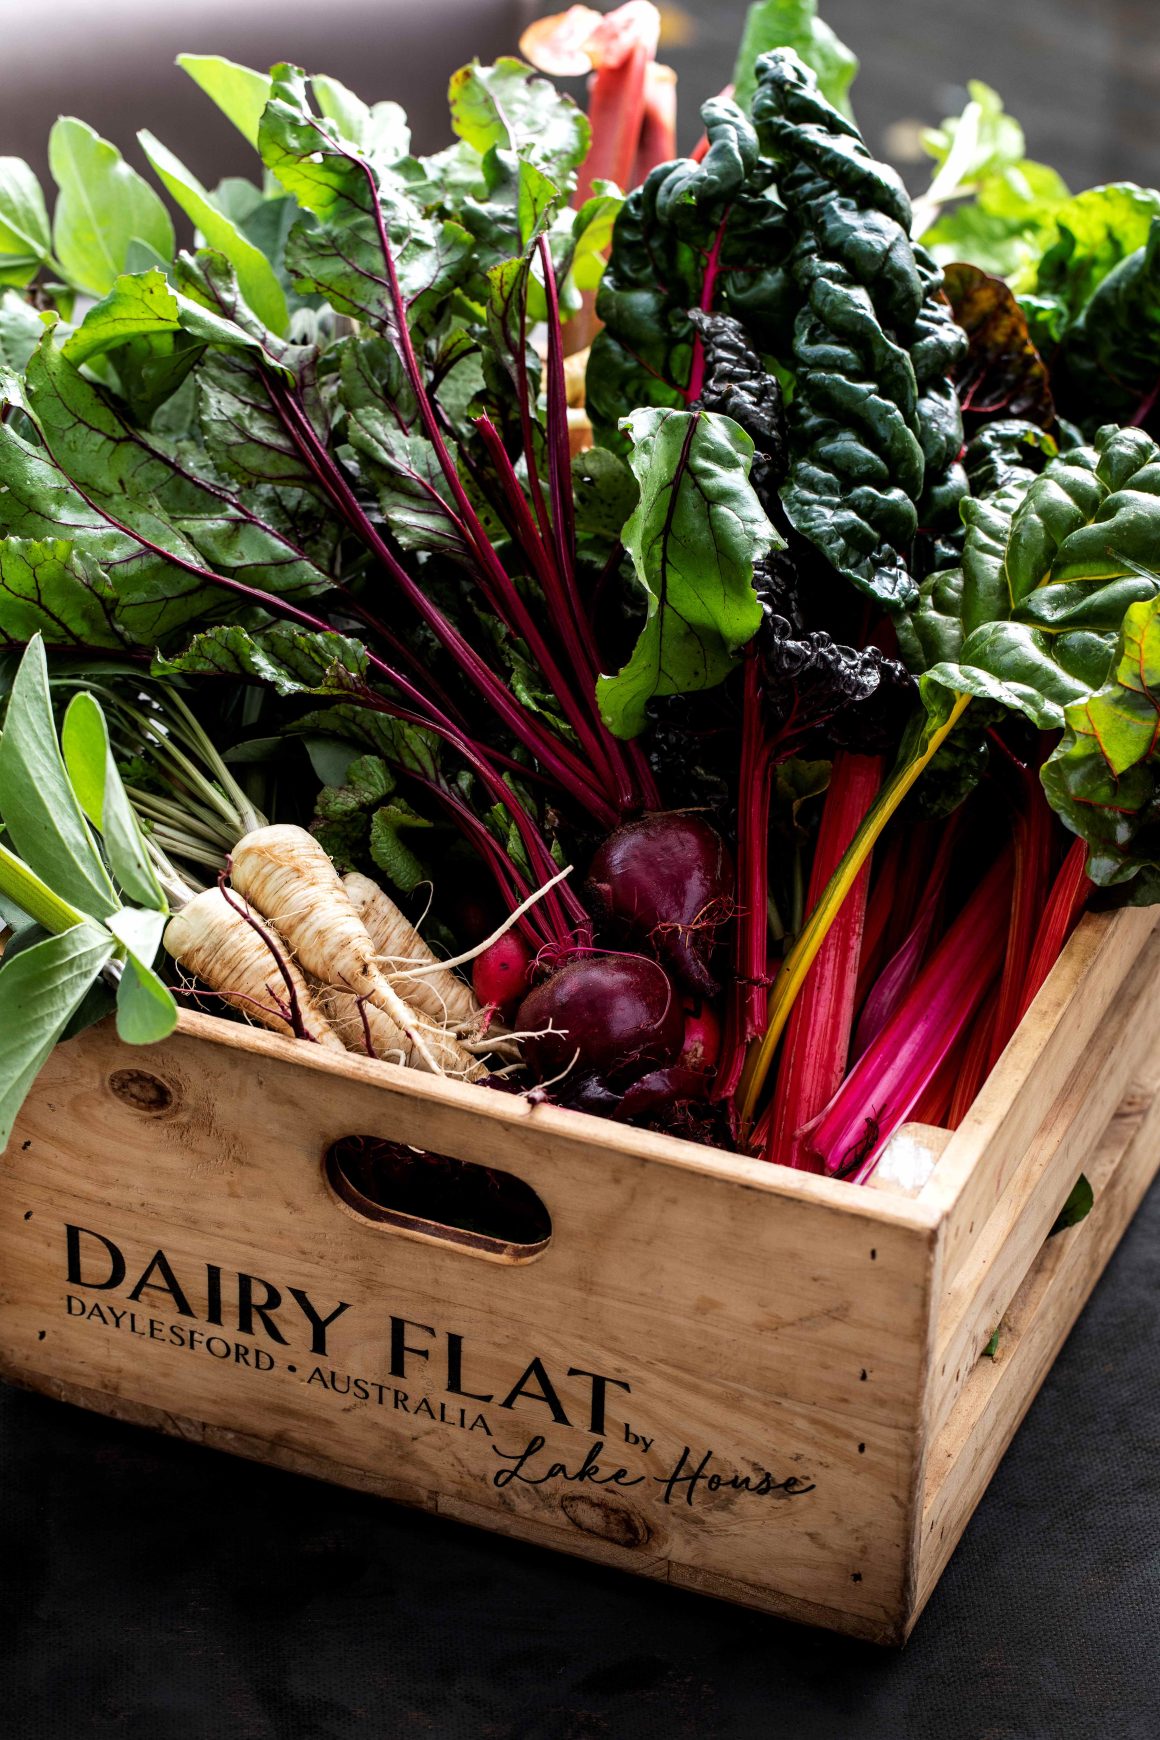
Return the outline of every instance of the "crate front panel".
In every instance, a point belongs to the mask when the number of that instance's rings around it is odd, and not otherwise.
[[[372,1070],[359,1062],[310,1057],[268,1036],[187,1019],[184,1033],[149,1053],[128,1052],[105,1025],[58,1049],[32,1095],[5,1160],[0,1206],[0,1362],[17,1382],[90,1393],[268,1443],[281,1459],[312,1458],[409,1502],[462,1514],[678,1581],[725,1579],[773,1608],[808,1602],[870,1633],[895,1631],[906,1611],[909,1528],[918,1499],[918,1426],[931,1308],[933,1232],[913,1210],[838,1189],[833,1200],[771,1182],[772,1171],[512,1100]],[[507,1264],[365,1222],[334,1197],[320,1163],[330,1142],[355,1132],[398,1139],[512,1171],[535,1188],[553,1216],[552,1241],[534,1260]]]

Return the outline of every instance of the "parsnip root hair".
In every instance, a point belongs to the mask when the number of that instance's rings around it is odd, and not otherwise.
[[[343,884],[377,951],[383,969],[397,993],[416,1010],[442,1025],[450,1025],[466,1031],[479,1027],[483,1012],[470,986],[442,964],[429,945],[388,895],[370,878],[353,871],[342,878]],[[424,969],[413,977],[406,970],[411,965]]]
[[[284,1035],[296,1037],[289,1015],[287,988],[273,951],[280,955],[294,988],[302,1029],[309,1037],[330,1050],[344,1050],[342,1041],[330,1026],[311,989],[281,938],[254,912],[252,924],[238,908],[244,904],[239,894],[233,894],[234,906],[218,886],[197,894],[170,920],[164,934],[165,950],[183,967],[248,1018]],[[271,937],[268,945],[256,926]]]
[[[339,875],[321,844],[305,830],[289,824],[275,824],[252,831],[238,842],[231,855],[232,885],[287,939],[301,968],[325,985],[349,992],[387,1015],[408,1041],[408,1064],[434,1074],[448,1073],[441,1059],[445,1034],[433,1034],[431,1025],[398,995],[377,961],[377,951]],[[455,1074],[474,1067],[475,1060],[466,1053],[456,1061]]]
[[[425,1070],[424,1060],[416,1054],[409,1038],[383,1010],[368,1000],[362,1002],[350,993],[329,987],[318,987],[315,995],[329,1022],[347,1050],[366,1056],[368,1036],[372,1053],[376,1059]],[[488,1073],[486,1064],[463,1047],[453,1035],[420,1019],[419,1025],[427,1046],[440,1067],[439,1072],[459,1079],[477,1080]]]

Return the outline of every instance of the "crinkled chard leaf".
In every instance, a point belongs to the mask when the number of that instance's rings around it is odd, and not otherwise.
[[[734,98],[748,112],[756,89],[756,62],[762,54],[781,47],[793,49],[817,77],[821,94],[847,118],[853,119],[848,93],[859,66],[858,58],[817,14],[816,0],[757,0],[748,11],[733,76]]]
[[[946,649],[927,674],[930,680],[954,691],[979,696],[1021,711],[1043,730],[1063,727],[1067,706],[1083,700],[1104,683],[1127,608],[1160,592],[1160,579],[1149,572],[1160,537],[1160,449],[1141,430],[1106,427],[1092,448],[1076,448],[1050,461],[1039,476],[1012,482],[987,499],[963,503],[966,526],[961,585],[956,601],[954,580],[939,576],[925,593],[913,630],[927,649]]]
[[[1160,874],[1160,608],[1160,577],[1156,578],[1157,594],[1129,606],[1124,618],[1114,670],[1108,682],[1088,696],[1065,707],[1065,735],[1043,769],[1042,779],[1050,801],[1069,827],[1090,845],[1087,873],[1099,886],[1136,882],[1146,900],[1156,899]]]
[[[612,250],[597,299],[597,311],[605,326],[594,341],[587,377],[587,409],[603,441],[616,446],[619,421],[637,406],[679,406],[700,393],[699,347],[689,310],[724,311],[737,317],[764,351],[786,352],[798,298],[784,267],[791,239],[783,209],[770,195],[774,169],[761,159],[754,129],[736,104],[716,98],[701,109],[710,145],[701,163],[686,159],[658,166],[628,198],[616,224]]]
[[[796,387],[790,417],[791,466],[782,497],[790,522],[846,578],[893,609],[907,607],[917,592],[906,558],[918,527],[920,500],[926,525],[950,511],[966,489],[957,462],[963,433],[957,399],[947,377],[966,349],[966,340],[939,294],[940,274],[927,254],[910,242],[911,205],[897,174],[871,157],[855,127],[819,94],[814,76],[790,50],[777,50],[760,60],[753,114],[762,149],[781,166],[778,188],[795,237],[788,267],[805,303],[795,324],[792,361]]]
[[[630,463],[640,486],[640,500],[622,535],[646,603],[646,620],[627,664],[614,676],[601,676],[597,690],[602,716],[614,734],[631,738],[646,727],[648,702],[655,697],[708,689],[723,681],[733,667],[735,654],[753,637],[763,619],[761,605],[753,586],[754,563],[779,541],[748,479],[754,444],[732,421],[713,412],[641,410],[625,422],[632,445]]]

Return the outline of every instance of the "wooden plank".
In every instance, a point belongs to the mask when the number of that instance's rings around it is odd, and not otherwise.
[[[1027,1151],[1042,1120],[1044,1107],[1054,1104],[1072,1068],[1086,1053],[1115,997],[1160,920],[1160,907],[1124,909],[1085,916],[946,1150],[916,1202],[946,1220],[943,1257],[944,1284],[950,1286]]]
[[[284,1456],[324,1458],[387,1483],[408,1501],[444,1510],[465,1505],[490,1512],[493,1527],[580,1532],[569,1514],[580,1498],[648,1542],[647,1556],[684,1567],[682,1575],[730,1578],[780,1610],[806,1601],[881,1635],[902,1623],[908,1518],[914,1503],[936,1229],[916,1204],[812,1179],[813,1190],[786,1187],[783,1172],[520,1101],[337,1059],[337,1065],[266,1035],[225,1045],[190,1030],[148,1053],[127,1053],[107,1026],[59,1048],[28,1103],[7,1160],[0,1194],[0,1359],[18,1381],[103,1392],[120,1405],[148,1406],[212,1432],[264,1440]],[[482,1262],[478,1253],[364,1220],[336,1201],[323,1174],[323,1151],[339,1136],[367,1133],[435,1149],[514,1172],[540,1194],[552,1217],[552,1239],[534,1261]],[[320,1347],[301,1298],[317,1317],[344,1306]],[[89,1229],[73,1236],[82,1266],[68,1279],[65,1223]],[[247,1308],[274,1297],[270,1322]]]
[[[932,1437],[942,1428],[989,1338],[1042,1248],[1044,1239],[1128,1087],[1155,1048],[1160,1012],[1160,932],[1154,932],[1089,1046],[1047,1114],[1006,1189],[943,1296],[940,1307],[928,1425]]]
[[[996,1468],[1093,1287],[1160,1166],[1160,1052],[1154,1048],[1145,1073],[1129,1093],[1085,1167],[1095,1192],[1094,1208],[1083,1223],[1049,1241],[1014,1300],[1003,1323],[996,1360],[979,1359],[952,1415],[930,1449],[922,1518],[918,1586],[910,1627],[921,1612]]]

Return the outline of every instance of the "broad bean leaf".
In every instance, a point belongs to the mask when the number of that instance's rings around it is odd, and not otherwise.
[[[285,336],[289,323],[289,312],[284,292],[271,262],[220,207],[192,173],[151,133],[142,129],[137,137],[150,164],[171,197],[201,233],[209,247],[225,255],[234,269],[242,295],[260,321],[275,334]]]
[[[104,296],[125,268],[129,247],[137,239],[167,262],[174,253],[174,228],[164,205],[145,181],[125,162],[115,147],[78,119],[66,117],[56,121],[49,138],[49,163],[59,191],[53,219],[53,250],[70,283],[93,296]]]
[[[221,56],[182,53],[176,57],[176,62],[212,100],[256,151],[258,147],[258,130],[261,116],[270,95],[270,76]]]
[[[1152,598],[1133,603],[1125,613],[1112,674],[1106,684],[1064,708],[1064,736],[1044,767],[1042,777],[1048,797],[1069,828],[1089,843],[1087,873],[1101,887],[1137,880],[1152,886],[1160,874],[1160,621],[1160,575]]]
[[[83,690],[70,701],[61,729],[61,749],[72,788],[85,816],[102,837],[112,873],[120,890],[138,905],[166,914],[168,905],[155,873],[134,811],[125,792],[112,751],[104,713],[93,695]]]
[[[99,925],[87,921],[59,935],[49,937],[0,962],[0,1152],[7,1146],[17,1115],[39,1071],[105,965],[111,960],[116,946],[111,935]]]
[[[776,48],[791,48],[816,75],[820,91],[831,104],[848,118],[853,119],[848,90],[859,68],[858,58],[817,14],[817,0],[756,0],[748,8],[732,81],[734,100],[748,113],[756,90],[755,64],[761,55]]]
[[[60,750],[50,696],[44,644],[35,636],[30,642],[14,678],[0,738],[0,813],[8,842],[32,872],[70,905],[100,920],[117,910],[121,904],[100,856],[71,783]]]
[[[1156,598],[1160,579],[1150,572],[1160,534],[1160,449],[1140,430],[1108,427],[1100,431],[1094,447],[1073,449],[1050,461],[1039,476],[1011,482],[989,498],[966,501],[961,591],[955,599],[953,582],[940,578],[924,595],[914,628],[932,650],[947,649],[928,672],[931,681],[1020,710],[1042,729],[1060,729],[1068,706],[1085,699],[1104,684],[1128,606]]]
[[[9,156],[0,156],[0,286],[24,286],[51,257],[50,227],[42,190],[35,174],[23,160]]]
[[[653,697],[704,690],[721,682],[734,666],[734,656],[756,633],[763,615],[753,584],[754,563],[779,541],[748,479],[754,443],[734,422],[714,412],[640,410],[627,420],[631,466],[640,487],[640,500],[622,534],[646,603],[646,621],[629,660],[617,674],[598,679],[598,696],[602,717],[616,736],[633,737],[648,724],[647,704]]]
[[[0,378],[8,371],[17,376],[26,367],[28,360],[44,333],[45,323],[35,308],[13,290],[0,291]]]

